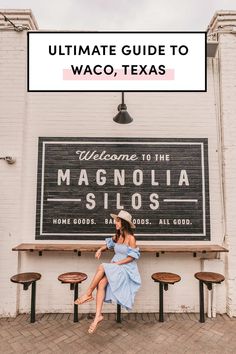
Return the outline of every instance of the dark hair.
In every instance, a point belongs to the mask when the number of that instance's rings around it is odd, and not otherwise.
[[[124,243],[125,236],[124,235],[125,231],[129,234],[133,235],[134,233],[134,231],[130,224],[125,220],[121,218],[120,217],[121,223],[121,228],[120,230],[116,230],[116,234],[115,237],[114,242],[117,242],[120,236],[122,236],[123,240]]]

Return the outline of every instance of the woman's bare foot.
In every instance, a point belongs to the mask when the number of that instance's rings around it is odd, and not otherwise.
[[[101,315],[97,317],[96,316],[94,320],[90,326],[88,330],[89,335],[90,334],[93,334],[96,330],[99,323],[100,322],[103,320],[103,316]]]
[[[73,302],[77,305],[80,305],[87,302],[94,300],[94,297],[93,299],[92,295],[85,294]]]

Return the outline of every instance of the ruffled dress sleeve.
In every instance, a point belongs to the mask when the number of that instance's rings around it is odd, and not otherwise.
[[[139,248],[136,248],[128,247],[128,250],[127,255],[133,257],[135,259],[139,259],[140,255],[140,253]]]
[[[114,248],[115,244],[115,243],[112,238],[106,238],[105,241],[108,249],[110,249]]]

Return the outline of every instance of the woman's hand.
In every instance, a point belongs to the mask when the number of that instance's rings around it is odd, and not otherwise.
[[[100,250],[102,249],[98,249],[96,253],[95,252],[95,257],[96,259],[100,259],[102,251]]]

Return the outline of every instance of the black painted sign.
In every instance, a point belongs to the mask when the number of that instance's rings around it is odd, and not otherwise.
[[[137,228],[135,234],[138,240],[210,240],[209,192],[208,173],[208,152],[207,139],[101,138],[39,138],[36,232],[36,239],[58,239],[62,240],[71,239],[78,239],[99,240],[114,233],[115,229],[110,213],[117,213],[122,209],[129,211],[132,215]]]

